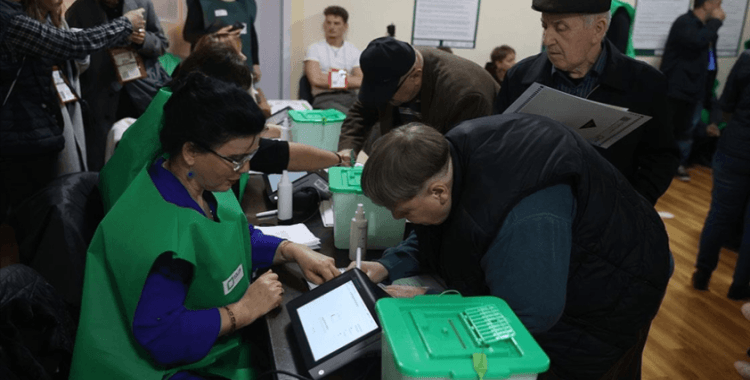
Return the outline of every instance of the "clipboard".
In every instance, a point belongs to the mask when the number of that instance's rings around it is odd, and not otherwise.
[[[115,69],[118,82],[123,85],[129,82],[147,77],[147,73],[141,56],[131,47],[127,47],[123,48],[113,48],[109,50],[109,54]]]
[[[56,91],[55,91],[61,104],[66,104],[75,102],[80,100],[78,96],[74,91],[68,80],[62,71],[58,66],[52,66],[52,74],[53,84]]]

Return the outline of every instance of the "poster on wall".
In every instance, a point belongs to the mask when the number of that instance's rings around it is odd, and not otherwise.
[[[475,48],[479,12],[480,0],[415,0],[413,24],[411,41],[413,45],[424,46],[460,48],[471,49]]]
[[[633,44],[637,55],[646,56],[654,55],[661,56],[671,27],[676,18],[686,13],[691,7],[693,1],[689,0],[636,0],[636,15],[633,27]],[[723,0],[722,7],[727,15],[722,26],[719,30],[719,36],[716,50],[719,57],[734,57],[738,55],[740,47],[743,29],[746,21],[748,5],[749,0]]]

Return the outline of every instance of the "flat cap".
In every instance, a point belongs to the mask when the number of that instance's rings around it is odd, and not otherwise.
[[[611,10],[611,0],[532,0],[532,9],[540,12],[549,13],[576,13],[589,14],[602,13]]]

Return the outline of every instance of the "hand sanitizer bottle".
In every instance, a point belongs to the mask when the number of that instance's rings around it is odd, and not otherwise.
[[[365,216],[365,212],[363,208],[363,204],[359,203],[355,214],[351,221],[350,226],[349,258],[353,261],[356,260],[357,247],[361,249],[362,254],[365,254],[367,249],[367,244],[368,222]]]
[[[278,185],[278,199],[277,203],[278,211],[278,223],[281,225],[287,225],[292,223],[292,185],[288,177],[288,173],[285,169],[282,174],[282,177]]]

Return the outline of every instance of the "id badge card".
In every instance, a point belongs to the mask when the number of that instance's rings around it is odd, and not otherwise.
[[[59,100],[62,104],[66,104],[74,102],[79,100],[78,96],[74,93],[67,79],[61,70],[57,66],[53,66],[52,76],[53,80],[53,84],[55,88]]]
[[[228,16],[228,13],[226,9],[217,9],[214,11],[215,17],[224,17]]]
[[[347,89],[348,85],[347,72],[344,70],[332,69],[334,70],[329,71],[328,79],[329,89]]]
[[[139,79],[145,78],[147,75],[143,62],[140,56],[133,48],[128,47],[126,48],[118,48],[110,49],[109,52],[111,58],[114,65],[118,80],[122,84],[124,84]]]

